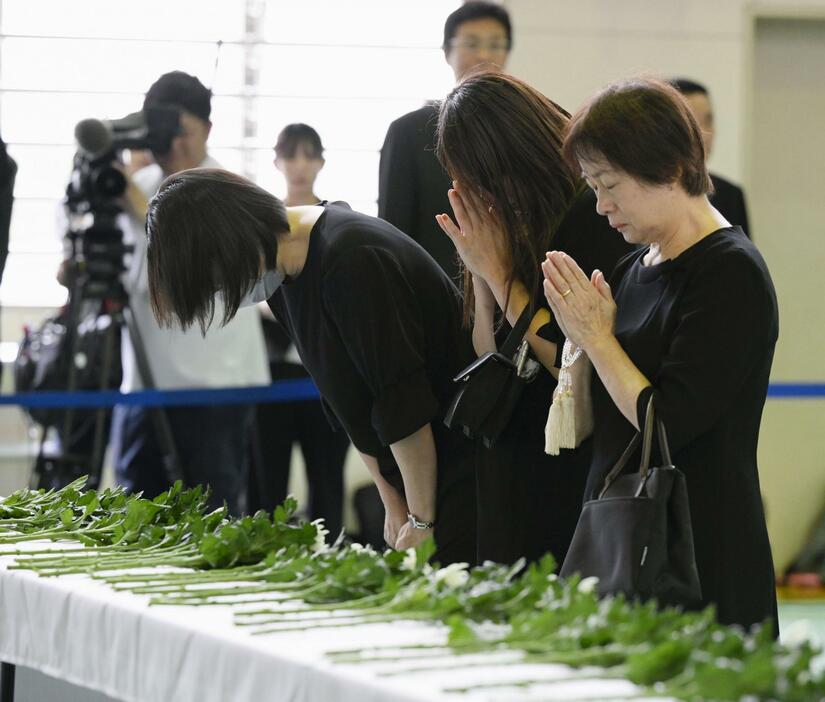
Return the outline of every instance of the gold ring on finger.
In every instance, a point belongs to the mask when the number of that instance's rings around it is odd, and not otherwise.
[[[565,292],[562,293],[562,297],[564,298],[567,296],[572,293],[572,288],[568,288]]]

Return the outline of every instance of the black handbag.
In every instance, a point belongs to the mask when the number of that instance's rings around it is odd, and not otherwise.
[[[684,475],[672,465],[664,424],[654,416],[653,399],[651,395],[642,432],[636,435],[608,475],[598,498],[585,503],[560,574],[564,578],[578,572],[582,577],[597,576],[599,596],[622,594],[631,599],[655,599],[660,606],[697,607],[701,601],[701,589],[695,558],[687,489]],[[650,468],[654,423],[656,427],[664,465]],[[622,475],[623,470],[642,440],[642,456],[639,472]]]
[[[480,439],[485,447],[492,448],[508,423],[526,384],[534,379],[535,374],[528,365],[529,345],[523,340],[533,316],[532,308],[529,304],[522,313],[498,352],[487,352],[461,371],[453,380],[461,385],[445,413],[444,424],[449,428],[459,429],[470,439]]]

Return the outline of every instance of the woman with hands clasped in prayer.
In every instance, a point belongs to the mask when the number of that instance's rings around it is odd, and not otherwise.
[[[619,262],[609,282],[599,271],[588,277],[573,256],[557,251],[549,252],[543,265],[547,300],[566,336],[588,354],[595,370],[592,392],[594,412],[593,460],[587,487],[588,498],[599,491],[607,474],[642,423],[650,396],[667,429],[673,460],[686,477],[703,605],[715,604],[720,621],[747,626],[776,616],[773,566],[760,493],[756,457],[758,435],[778,329],[776,295],[764,260],[739,227],[732,227],[707,200],[711,186],[706,168],[701,132],[683,99],[669,84],[638,78],[610,85],[586,103],[572,119],[564,145],[565,156],[579,169],[597,196],[597,210],[627,242],[643,246]]]
[[[464,266],[464,323],[472,326],[472,340],[477,356],[496,349],[525,310],[533,317],[526,335],[535,368],[535,379],[527,384],[507,426],[492,449],[478,448],[476,479],[478,503],[478,559],[510,563],[522,557],[535,561],[550,550],[560,564],[566,554],[580,511],[590,455],[589,443],[559,456],[547,456],[544,451],[544,427],[557,373],[559,345],[564,338],[551,316],[542,292],[541,261],[549,247],[570,251],[587,267],[607,270],[631,248],[612,233],[603,218],[596,216],[593,197],[577,173],[570,170],[562,157],[562,135],[570,116],[559,106],[522,81],[499,72],[479,72],[465,79],[444,100],[439,114],[437,154],[454,181],[449,197],[455,219],[446,214],[436,216],[439,224],[453,242]]]

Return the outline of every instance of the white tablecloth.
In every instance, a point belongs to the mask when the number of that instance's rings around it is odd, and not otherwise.
[[[477,682],[514,681],[538,677],[559,680],[583,673],[558,666],[541,666],[516,663],[505,666],[461,667],[456,656],[445,656],[436,662],[434,671],[383,678],[380,673],[403,665],[395,663],[344,665],[331,663],[324,655],[326,651],[373,646],[391,647],[411,643],[444,643],[444,628],[427,623],[401,622],[256,636],[233,624],[230,607],[148,606],[148,597],[113,591],[109,586],[82,575],[43,579],[31,572],[6,570],[12,559],[5,555],[0,558],[0,660],[23,665],[128,702],[304,702],[387,702],[464,700],[607,699],[632,695],[635,687],[624,681],[595,680],[560,682],[522,690],[512,687],[461,694],[443,692],[444,688]]]

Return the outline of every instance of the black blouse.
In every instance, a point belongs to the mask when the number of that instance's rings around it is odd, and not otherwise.
[[[283,286],[267,301],[276,318],[283,324],[326,403],[358,449],[385,464],[393,461],[387,447],[432,422],[437,442],[443,444],[448,433],[440,421],[454,390],[451,378],[473,358],[470,337],[461,327],[461,303],[458,291],[438,265],[418,244],[384,221],[352,211],[345,203],[328,204],[312,229],[305,266],[297,277]]]
[[[646,267],[642,261],[647,249],[630,254],[618,264],[610,284],[618,307],[615,334],[624,351],[653,386],[639,393],[636,412],[641,426],[651,392],[658,415],[665,422],[675,465],[685,474],[689,496],[697,562],[705,604],[716,603],[721,622],[748,625],[776,615],[773,566],[760,493],[756,454],[760,423],[778,331],[777,301],[769,272],[759,252],[736,226],[712,233],[672,260]],[[591,496],[599,490],[606,474],[637,431],[616,407],[597,376],[592,389],[595,419],[593,462],[586,493]]]

